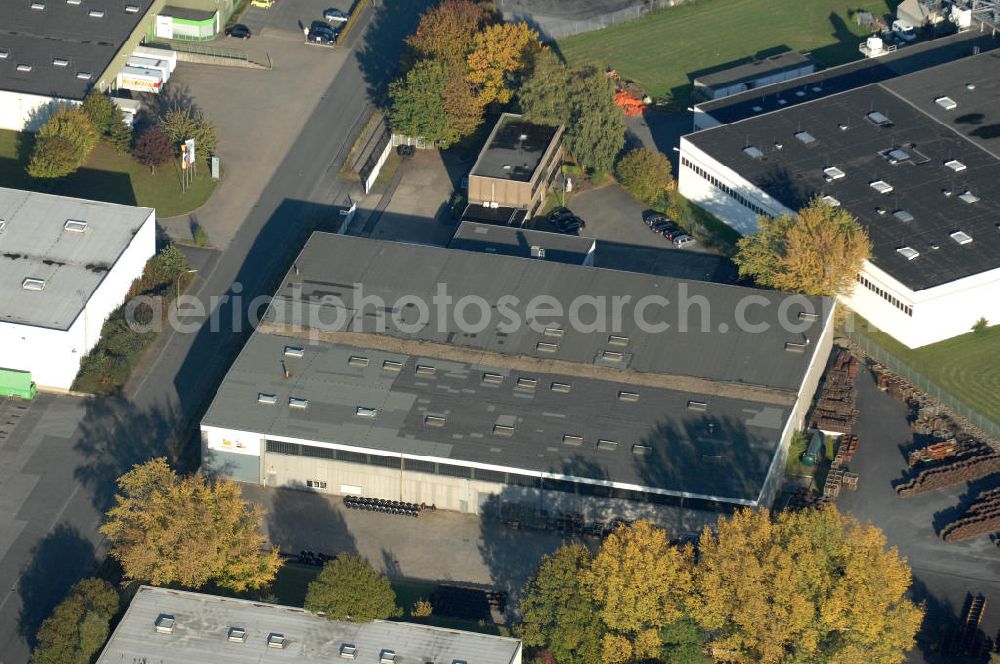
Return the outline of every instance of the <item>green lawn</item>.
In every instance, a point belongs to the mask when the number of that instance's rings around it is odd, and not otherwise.
[[[660,10],[638,20],[560,40],[556,46],[570,64],[594,63],[616,69],[625,78],[636,82],[656,99],[670,93],[676,105],[683,107],[690,104],[691,80],[695,77],[785,50],[810,51],[820,66],[828,67],[859,58],[858,44],[867,33],[850,18],[849,11],[865,9],[881,16],[894,10],[897,0],[699,0],[691,4]]]
[[[865,333],[892,354],[978,412],[995,422],[1000,424],[1000,325],[996,325],[978,333],[970,333],[917,349],[909,349],[879,330],[870,327],[866,321],[855,315],[854,320],[855,328]]]
[[[216,183],[210,176],[210,170],[205,163],[200,163],[198,173],[191,188],[182,193],[179,163],[175,161],[158,169],[153,175],[148,168],[137,163],[128,155],[120,155],[103,142],[99,143],[83,165],[76,173],[56,181],[36,180],[27,175],[25,168],[30,153],[32,136],[6,130],[0,130],[0,186],[116,203],[156,208],[158,218],[165,218],[191,211],[204,203],[214,190]]]

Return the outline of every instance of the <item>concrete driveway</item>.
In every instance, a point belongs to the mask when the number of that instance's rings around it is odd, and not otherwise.
[[[454,233],[456,222],[452,219],[449,203],[454,191],[454,186],[440,152],[436,150],[418,150],[413,157],[402,160],[397,185],[371,234],[370,238],[410,243],[446,246]]]

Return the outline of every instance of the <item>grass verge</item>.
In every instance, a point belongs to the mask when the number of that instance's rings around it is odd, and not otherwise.
[[[899,3],[895,0],[701,0],[693,3],[657,11],[637,20],[560,40],[556,46],[571,64],[592,63],[616,69],[623,77],[636,82],[653,97],[671,96],[676,106],[683,108],[691,103],[691,81],[696,77],[786,50],[810,51],[820,66],[828,67],[859,59],[858,44],[867,32],[856,24],[852,17],[857,10],[867,10],[877,15],[889,13]]]
[[[216,186],[207,164],[199,164],[198,173],[188,191],[182,191],[180,161],[174,161],[157,169],[155,174],[126,155],[119,154],[104,141],[100,142],[78,171],[64,178],[49,180],[31,178],[25,170],[35,138],[29,134],[0,129],[0,186],[114,203],[156,208],[158,219],[186,213],[199,207],[207,201]]]

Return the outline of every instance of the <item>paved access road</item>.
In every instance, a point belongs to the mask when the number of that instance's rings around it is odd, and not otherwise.
[[[168,452],[198,455],[190,441],[173,438],[179,423],[196,421],[248,332],[245,309],[220,304],[218,332],[197,324],[191,333],[164,333],[122,399],[82,399],[42,396],[0,445],[0,664],[22,664],[28,660],[28,637],[74,581],[92,572],[102,548],[95,526],[114,493],[114,479],[134,463]],[[309,117],[284,117],[283,121],[299,124],[302,130],[266,185],[241,192],[256,203],[238,219],[238,230],[225,250],[204,262],[192,292],[207,302],[211,296],[239,294],[247,300],[259,294],[270,294],[300,247],[309,223],[337,213],[328,204],[341,201],[350,184],[338,182],[336,172],[350,146],[358,119],[371,105],[371,92],[381,89],[397,64],[403,36],[412,29],[423,3],[409,0],[382,0],[376,13],[370,11],[342,48],[355,48]],[[233,103],[254,103],[253,88]],[[199,221],[209,227],[217,223],[203,211]],[[215,209],[211,214],[226,215],[227,209]]]

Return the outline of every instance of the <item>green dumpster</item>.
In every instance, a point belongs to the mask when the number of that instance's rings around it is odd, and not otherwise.
[[[0,397],[15,397],[27,400],[33,399],[37,392],[36,387],[30,372],[7,369],[0,369]]]

